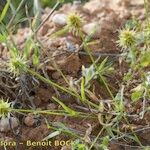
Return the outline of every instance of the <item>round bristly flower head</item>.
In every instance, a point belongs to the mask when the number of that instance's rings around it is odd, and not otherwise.
[[[119,40],[117,42],[119,46],[125,49],[129,48],[135,45],[136,43],[136,32],[133,30],[127,29],[123,29],[122,31],[121,29],[119,36]]]
[[[27,63],[24,58],[18,55],[18,56],[10,58],[9,64],[8,68],[9,66],[9,72],[13,73],[16,77],[17,76],[22,72],[26,70],[26,63]]]
[[[10,113],[10,110],[11,106],[10,105],[12,104],[8,103],[8,99],[7,101],[4,101],[4,99],[0,99],[0,117],[8,117]]]
[[[81,15],[76,13],[70,13],[72,14],[68,15],[67,22],[67,27],[69,31],[73,33],[73,34],[77,36],[80,35],[84,21]]]

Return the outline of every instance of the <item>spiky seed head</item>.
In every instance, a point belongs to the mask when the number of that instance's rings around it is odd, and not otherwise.
[[[70,13],[72,14],[68,15],[67,22],[67,27],[71,33],[72,32],[74,35],[78,36],[80,33],[84,22],[83,18],[80,14],[74,13]]]
[[[10,103],[8,103],[8,100],[6,101],[3,100],[5,99],[0,99],[0,117],[8,117],[10,113],[10,106],[11,108]]]
[[[129,48],[135,45],[136,43],[136,32],[134,30],[126,29],[122,29],[124,30],[120,30],[119,36],[119,40],[117,42],[119,46],[125,49]]]
[[[26,67],[26,63],[27,63],[24,58],[19,55],[18,56],[10,58],[9,65],[8,67],[9,71],[10,72],[14,74],[14,76],[18,76],[21,72],[25,71]]]

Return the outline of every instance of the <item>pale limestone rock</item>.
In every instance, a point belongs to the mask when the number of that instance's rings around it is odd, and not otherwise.
[[[101,29],[98,24],[98,22],[94,22],[87,24],[83,26],[83,31],[88,35],[92,35],[92,37],[96,37],[99,36],[100,32],[101,34]]]
[[[105,7],[106,3],[105,1],[107,0],[105,0],[103,3],[102,0],[93,0],[88,2],[83,6],[83,10],[90,14],[93,14],[98,12],[98,10],[99,12],[101,8]]]
[[[24,122],[26,126],[30,127],[34,125],[36,121],[36,120],[33,114],[29,113],[27,116],[26,118],[25,116]]]
[[[11,130],[11,128],[13,129],[19,126],[19,121],[16,119],[18,118],[12,117],[8,118],[1,118],[0,123],[0,131],[3,132],[7,132]],[[10,124],[9,122],[10,119]],[[11,122],[11,126],[10,125]]]
[[[67,15],[63,14],[57,14],[53,16],[52,19],[52,20],[55,24],[59,26],[63,26],[66,25],[67,19]]]

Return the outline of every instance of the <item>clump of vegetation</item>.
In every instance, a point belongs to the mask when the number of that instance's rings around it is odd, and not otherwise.
[[[26,70],[26,61],[24,60],[25,59],[20,56],[16,56],[12,58],[10,58],[9,65],[9,69],[8,67],[9,71],[9,72],[13,73],[16,77],[17,76],[21,74],[21,72]]]
[[[11,109],[10,111],[11,106],[11,102],[10,104],[7,99],[7,101],[4,101],[4,99],[0,99],[0,117],[4,117],[2,118],[7,117],[9,117],[10,113]]]
[[[126,49],[135,45],[136,43],[136,32],[133,30],[131,30],[127,28],[128,29],[124,29],[120,31],[119,40],[118,42],[119,46],[125,49]]]
[[[45,20],[33,26],[35,20],[31,21],[27,15],[28,23],[32,29],[32,33],[26,41],[23,50],[19,49],[11,37],[14,32],[12,26],[15,25],[14,20],[16,14],[13,15],[13,19],[9,22],[7,27],[2,22],[9,8],[10,2],[9,0],[8,1],[4,10],[0,18],[0,22],[4,29],[0,35],[0,42],[7,47],[9,54],[9,59],[6,64],[7,71],[9,71],[9,75],[14,82],[23,83],[20,87],[19,94],[26,94],[25,100],[31,99],[28,92],[29,87],[26,81],[31,81],[30,84],[36,82],[47,87],[49,86],[53,88],[56,92],[55,96],[52,96],[52,100],[59,105],[59,110],[43,110],[37,109],[31,100],[32,110],[26,105],[21,108],[12,108],[10,103],[6,100],[0,98],[0,117],[8,117],[12,113],[32,113],[40,115],[55,115],[76,118],[92,119],[97,122],[100,127],[95,135],[92,132],[92,128],[90,124],[88,124],[88,128],[85,135],[70,128],[61,122],[57,123],[49,123],[47,119],[45,119],[46,124],[51,127],[54,131],[43,140],[47,140],[64,133],[71,137],[75,141],[71,144],[72,150],[84,150],[99,149],[108,150],[111,142],[119,139],[132,141],[134,144],[138,145],[142,148],[148,148],[143,146],[137,135],[134,131],[129,119],[134,117],[143,119],[145,113],[149,110],[148,101],[146,100],[150,98],[150,73],[148,69],[150,62],[150,49],[149,45],[150,41],[150,22],[148,18],[145,22],[137,21],[135,18],[126,24],[124,28],[119,31],[119,39],[116,43],[121,48],[124,55],[120,55],[120,59],[126,62],[127,66],[126,72],[123,76],[119,86],[114,92],[108,81],[108,76],[115,73],[112,61],[110,64],[108,56],[102,60],[100,55],[97,59],[91,55],[91,50],[89,47],[89,43],[94,40],[90,36],[83,33],[82,29],[84,24],[84,19],[80,14],[76,13],[69,14],[68,17],[66,26],[53,34],[50,38],[63,35],[70,32],[74,37],[78,38],[79,36],[82,42],[80,46],[86,53],[92,62],[88,67],[82,66],[78,79],[72,80],[69,83],[66,78],[65,74],[58,69],[62,77],[66,81],[67,85],[64,86],[57,83],[45,75],[45,71],[41,70],[40,66],[42,62],[41,57],[43,46],[37,38],[37,33],[45,22]],[[133,114],[128,110],[128,106],[125,105],[128,101],[132,106],[141,101],[142,105],[142,110],[137,114]],[[95,86],[94,82],[98,83],[101,87],[105,89],[108,96],[109,100],[105,100],[99,95],[95,93]],[[61,95],[67,93],[79,106],[74,107],[65,103],[62,99]],[[50,17],[59,4],[63,4],[63,0],[58,0],[56,4],[48,16]],[[19,99],[16,95],[16,99],[22,103],[22,99]],[[125,125],[125,131],[120,127]],[[18,10],[22,7],[21,3],[17,10]],[[131,132],[126,133],[126,129]],[[40,14],[36,12],[35,16]],[[31,80],[28,79],[30,75]],[[47,61],[52,58],[48,58]],[[28,14],[26,9],[26,13]]]
[[[81,35],[83,23],[83,19],[82,18],[79,14],[73,13],[71,15],[70,13],[67,19],[67,26],[66,27],[69,31],[70,32],[74,34],[72,35],[77,35],[75,36],[80,35]]]
[[[148,91],[149,89],[149,82],[148,77],[149,71],[146,71],[148,66],[150,65],[150,59],[149,61],[150,52],[148,42],[149,44],[149,36],[147,31],[149,30],[149,19],[147,23],[147,21],[143,23],[142,22],[138,22],[137,26],[134,26],[134,32],[133,29],[129,24],[126,25],[128,28],[120,31],[119,41],[118,42],[121,47],[124,48],[125,52],[127,52],[126,59],[127,62],[129,63],[130,67],[129,71],[124,78],[127,83],[131,81],[131,84],[134,77],[134,76],[138,75],[137,85],[131,90],[132,92],[131,99],[135,102],[136,102],[142,98],[144,98],[144,99],[149,97]]]
[[[84,24],[84,20],[82,16],[76,12],[72,13],[70,13],[67,17],[67,23],[65,27],[62,27],[64,28],[60,30],[51,35],[51,37],[56,37],[64,35],[67,33],[71,33],[75,36],[77,36],[83,39],[84,37],[84,35],[82,31],[82,28]]]

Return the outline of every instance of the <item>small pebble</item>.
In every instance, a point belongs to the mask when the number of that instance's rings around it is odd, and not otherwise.
[[[73,3],[75,5],[81,5],[81,0],[74,0]]]
[[[70,52],[74,52],[76,49],[76,45],[73,44],[73,43],[66,41],[66,44],[67,48]]]
[[[59,26],[63,26],[66,25],[67,21],[67,16],[64,14],[57,14],[53,16],[52,20],[55,24]]]
[[[95,14],[105,6],[106,2],[104,3],[103,1],[103,3],[99,0],[92,0],[86,3],[85,4],[83,7],[84,11],[91,15],[94,14]]]
[[[83,26],[83,31],[88,35],[89,35],[93,34],[92,37],[96,37],[100,35],[101,31],[101,27],[99,26],[97,22],[92,22],[94,23],[90,23]]]
[[[47,110],[53,110],[57,108],[57,106],[53,103],[51,103],[47,105]]]
[[[57,71],[53,73],[52,74],[52,78],[57,80],[61,77],[61,73]]]
[[[35,116],[33,114],[29,113],[27,117],[25,117],[24,121],[25,125],[29,127],[33,126],[36,122]]]
[[[0,123],[0,131],[3,132],[7,132],[11,130],[11,127],[13,129],[19,126],[19,122],[17,118],[13,117],[9,117],[11,118],[1,118]],[[10,127],[9,119],[10,119],[11,125]]]

